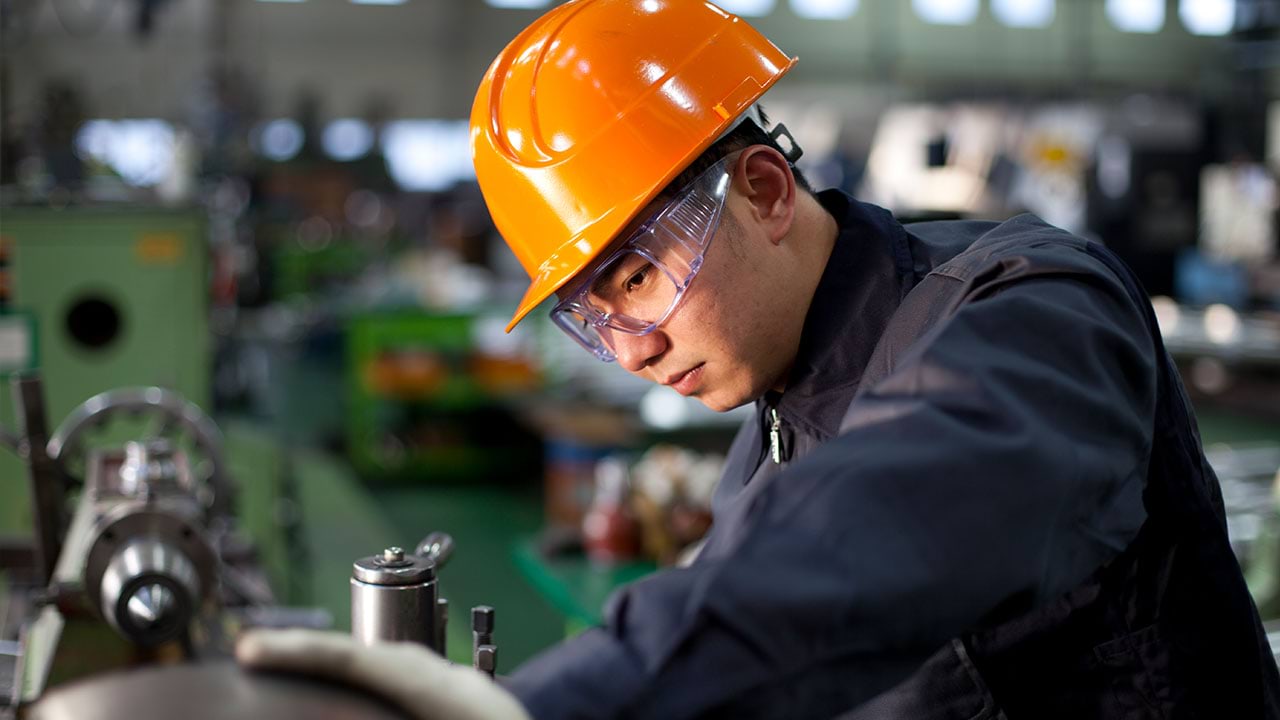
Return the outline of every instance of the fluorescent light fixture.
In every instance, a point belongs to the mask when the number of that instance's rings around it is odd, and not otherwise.
[[[296,156],[301,149],[304,141],[304,132],[300,124],[291,119],[283,118],[270,121],[260,125],[255,133],[254,146],[259,153],[269,159],[280,162],[288,160]]]
[[[777,0],[717,0],[716,4],[728,12],[745,17],[758,17],[766,15],[774,9]]]
[[[812,19],[842,19],[850,17],[855,14],[859,6],[859,0],[791,0],[791,7],[797,16]]]
[[[991,9],[997,20],[1007,26],[1021,28],[1032,28],[1047,27],[1054,21],[1056,0],[992,0]]]
[[[91,158],[112,168],[129,185],[144,187],[156,185],[170,174],[173,167],[175,147],[175,129],[167,122],[155,119],[132,119],[128,120],[90,120],[83,124],[77,134],[75,145],[81,157]]]
[[[1180,0],[1179,15],[1187,30],[1196,35],[1221,36],[1230,33],[1235,24],[1236,0]]]
[[[374,144],[374,132],[367,122],[357,119],[345,118],[335,120],[328,124],[321,136],[322,149],[332,158],[339,161],[349,161],[365,156]]]
[[[964,25],[972,23],[977,17],[979,6],[978,0],[912,0],[913,7],[917,15],[926,22],[934,24],[955,25]]]
[[[474,178],[469,139],[469,122],[465,120],[404,120],[387,123],[382,132],[381,145],[391,177],[404,189],[411,191],[439,191],[448,189],[456,183]]]
[[[549,0],[485,0],[487,4],[493,7],[507,9],[535,9],[544,7],[549,4]]]
[[[1156,33],[1162,29],[1165,19],[1165,0],[1106,0],[1105,8],[1106,14],[1113,25],[1121,31],[1139,33]]]

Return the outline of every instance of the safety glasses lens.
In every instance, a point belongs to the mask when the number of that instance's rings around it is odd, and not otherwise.
[[[639,335],[650,332],[672,312],[703,263],[707,248],[719,225],[728,189],[730,156],[705,172],[631,236],[617,255],[598,269],[583,285],[554,309],[552,315],[556,323],[582,345],[605,361],[614,359],[610,336],[613,331]]]
[[[649,255],[636,252],[627,252],[604,268],[591,287],[586,298],[592,308],[606,316],[626,316],[619,329],[628,329],[634,324],[627,321],[639,321],[639,328],[655,323],[662,318],[677,296],[678,287],[674,278]]]

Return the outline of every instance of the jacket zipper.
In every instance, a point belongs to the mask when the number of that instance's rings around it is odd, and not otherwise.
[[[781,421],[776,408],[770,408],[771,418],[771,424],[769,433],[772,458],[775,464],[781,465],[781,439],[780,435],[781,425]]]

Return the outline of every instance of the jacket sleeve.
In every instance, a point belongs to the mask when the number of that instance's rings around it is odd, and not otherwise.
[[[1005,284],[966,304],[914,344],[885,378],[850,404],[840,435],[791,466],[739,505],[727,551],[687,568],[661,572],[616,592],[606,612],[607,623],[534,658],[514,674],[509,685],[535,718],[689,718],[733,706],[735,717],[817,717],[848,709],[899,682],[936,648],[1001,606],[1038,604],[1075,586],[1129,543],[1144,518],[1141,502],[1155,403],[1155,350],[1141,312],[1114,280],[1073,273]]]

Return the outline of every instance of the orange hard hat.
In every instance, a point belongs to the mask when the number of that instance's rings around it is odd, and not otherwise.
[[[497,228],[531,277],[531,283],[508,326],[507,331],[593,260],[648,203],[796,63],[743,20],[703,0],[573,0],[549,11],[518,35],[495,59],[480,84],[471,114],[471,144],[477,179]]]

